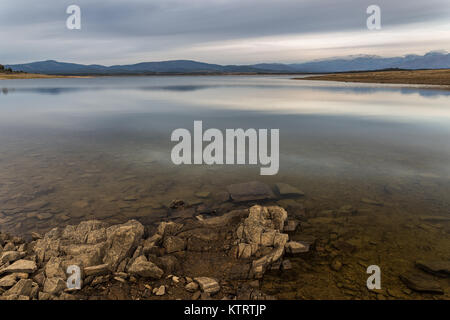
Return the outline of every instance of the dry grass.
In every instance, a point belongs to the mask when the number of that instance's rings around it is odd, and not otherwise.
[[[25,79],[46,78],[87,78],[89,77],[81,76],[65,76],[47,75],[41,74],[21,73],[0,73],[0,80],[15,79]]]
[[[315,80],[330,81],[353,82],[376,83],[403,84],[434,85],[446,86],[450,90],[450,69],[441,69],[437,70],[422,70],[400,71],[384,71],[362,72],[336,73],[317,76],[313,76],[302,78],[294,78],[297,80]]]

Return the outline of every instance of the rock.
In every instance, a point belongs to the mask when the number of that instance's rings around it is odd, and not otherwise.
[[[15,251],[16,247],[14,244],[15,243],[9,242],[8,243],[7,242],[5,246],[4,244],[3,251]]]
[[[281,266],[282,270],[288,270],[292,269],[292,265],[290,261],[290,260],[285,259],[284,261],[283,259]]]
[[[43,292],[47,293],[51,295],[56,295],[62,292],[67,286],[65,281],[61,278],[53,277],[55,278],[47,278],[44,283],[44,285]]]
[[[185,240],[175,236],[170,236],[165,238],[163,242],[163,246],[166,250],[166,252],[170,254],[171,253],[180,251],[184,251],[186,247],[186,243]]]
[[[193,279],[199,284],[199,285],[202,291],[212,295],[220,291],[220,286],[218,282],[215,279],[207,277],[197,277]]]
[[[309,252],[309,248],[310,248],[309,244],[302,242],[290,241],[286,243],[285,247],[287,252],[294,255],[295,254],[304,253]]]
[[[362,203],[370,205],[379,206],[383,206],[383,203],[380,202],[372,199],[366,198],[362,198],[361,201]]]
[[[197,300],[201,297],[201,293],[200,291],[196,291],[192,296],[191,299],[193,300]]]
[[[177,209],[184,208],[186,205],[184,201],[182,200],[176,199],[171,201],[168,207],[171,209]]]
[[[188,283],[185,287],[185,288],[187,291],[192,293],[197,291],[199,286],[198,285],[196,282],[192,282]]]
[[[49,293],[41,292],[39,292],[38,295],[38,300],[50,300],[51,296]]]
[[[133,263],[129,269],[128,270],[130,273],[143,277],[147,278],[160,279],[164,273],[164,271],[162,270],[157,266],[153,263],[146,260],[148,259],[144,256],[139,256]]]
[[[20,259],[9,266],[1,270],[0,269],[0,274],[7,273],[32,273],[37,270],[37,266],[35,262],[33,261]]]
[[[167,273],[172,273],[178,269],[179,263],[176,257],[175,257],[171,255],[166,255],[161,257],[159,257],[156,262],[155,260],[154,263],[156,264]]]
[[[23,257],[23,254],[17,251],[3,251],[0,256],[0,265],[10,262],[11,262],[15,261]]]
[[[299,222],[295,220],[287,220],[287,221],[285,225],[283,230],[286,232],[295,232],[299,224]]]
[[[214,194],[213,197],[214,201],[219,204],[222,203],[226,202],[230,200],[230,194],[228,192],[224,191],[223,192],[219,192]]]
[[[415,291],[422,292],[438,294],[443,294],[444,292],[439,283],[429,276],[418,274],[410,274],[406,275],[400,275],[400,278],[407,287]]]
[[[276,188],[278,192],[281,196],[304,196],[304,192],[288,184],[279,182],[275,184]]]
[[[419,219],[426,222],[435,223],[448,222],[450,221],[450,217],[446,216],[420,216]]]
[[[172,236],[176,234],[183,226],[183,225],[178,223],[172,222],[161,222],[158,227],[157,232],[157,234],[161,236],[161,237],[168,236]]]
[[[42,237],[39,233],[35,232],[32,232],[31,235],[33,241],[36,240],[42,239]]]
[[[212,193],[205,191],[201,191],[203,192],[197,192],[194,194],[196,197],[204,199],[205,198],[209,198],[211,194]]]
[[[446,261],[416,261],[416,266],[424,271],[437,276],[442,277],[449,277],[450,275],[450,262]]]
[[[238,202],[260,200],[275,199],[275,196],[269,186],[263,183],[256,181],[251,182],[236,184],[227,186],[227,189],[231,196],[232,200]]]
[[[65,279],[66,279],[66,274],[63,269],[62,264],[62,259],[59,257],[52,257],[47,263],[45,267],[45,274],[47,278],[59,277]]]
[[[342,264],[342,263],[339,258],[334,258],[330,264],[331,269],[335,271],[340,271],[343,265]]]
[[[162,285],[158,288],[155,288],[154,290],[154,294],[157,296],[161,296],[165,295],[166,289],[164,285]]]
[[[103,275],[107,274],[111,272],[108,264],[103,264],[99,265],[87,267],[84,268],[84,274],[86,277],[91,276],[96,276]]]
[[[136,248],[144,233],[144,226],[134,219],[130,221],[121,225],[111,227],[107,229],[107,239],[106,253],[103,259],[103,263],[110,265],[113,270],[117,267],[122,260],[131,255],[131,254]]]
[[[11,287],[15,285],[17,281],[16,280],[17,276],[14,272],[13,274],[8,275],[0,279],[0,287]]]
[[[30,279],[21,279],[10,289],[6,292],[5,293],[4,295],[17,295],[30,296],[31,294],[32,287],[33,281]]]

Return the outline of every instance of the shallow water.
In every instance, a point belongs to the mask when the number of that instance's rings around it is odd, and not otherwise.
[[[44,232],[55,226],[77,223],[82,220],[94,218],[116,223],[135,218],[149,224],[168,218],[166,207],[172,199],[181,199],[194,204],[202,201],[211,205],[215,200],[195,198],[196,191],[221,192],[228,184],[256,180],[271,184],[282,181],[302,189],[307,196],[294,201],[306,208],[304,229],[291,237],[314,236],[319,243],[317,255],[307,259],[293,258],[293,271],[288,274],[270,274],[264,288],[284,298],[329,298],[372,297],[365,287],[365,264],[379,264],[386,279],[404,296],[417,297],[400,286],[398,275],[414,268],[414,261],[418,259],[450,260],[449,222],[427,220],[424,216],[450,217],[450,91],[386,85],[299,81],[280,76],[110,77],[84,79],[45,79],[0,81],[0,230],[15,234],[26,235],[33,231]],[[280,128],[280,172],[274,176],[259,176],[259,166],[219,166],[193,165],[176,166],[171,163],[170,152],[174,144],[170,140],[171,132],[178,127],[193,130],[193,120],[203,120],[203,128]],[[356,245],[359,253],[350,259],[332,245],[336,239],[343,239]],[[329,270],[329,260],[343,255],[344,267],[339,273]],[[343,206],[357,213],[341,216]],[[393,293],[383,292],[382,296],[395,297]],[[221,206],[220,210],[229,210],[231,206]]]

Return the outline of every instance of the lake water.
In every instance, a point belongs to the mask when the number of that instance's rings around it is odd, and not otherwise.
[[[2,80],[0,84],[0,231],[24,235],[93,218],[118,223],[134,218],[150,226],[170,217],[171,211],[166,208],[172,199],[181,199],[195,207],[202,202],[220,213],[242,205],[217,203],[214,197],[230,184],[257,180],[272,185],[277,182],[286,182],[304,191],[306,196],[281,205],[300,214],[305,226],[291,238],[312,237],[316,239],[317,254],[309,259],[293,258],[293,271],[287,275],[269,274],[263,288],[283,298],[329,298],[370,297],[365,286],[365,265],[378,264],[384,270],[383,279],[390,282],[399,296],[418,297],[401,286],[398,274],[414,269],[414,261],[418,259],[450,260],[450,228],[445,218],[450,218],[450,91],[391,85],[357,84],[294,80],[284,76],[169,76],[165,77],[108,77],[81,79]],[[203,120],[203,128],[275,128],[280,130],[280,172],[274,176],[260,176],[259,165],[232,166],[172,165],[170,155],[174,143],[170,141],[171,132],[178,127],[193,130],[193,120]],[[336,239],[344,240],[358,248],[356,255],[345,255],[336,244]],[[328,264],[338,256],[345,267],[333,277]],[[211,192],[210,198],[202,199],[194,196],[197,191]],[[385,297],[396,295],[385,291]]]

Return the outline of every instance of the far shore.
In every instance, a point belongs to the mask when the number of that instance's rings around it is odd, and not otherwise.
[[[450,69],[439,69],[435,70],[396,70],[376,71],[354,72],[337,73],[309,76],[301,78],[293,78],[296,80],[312,80],[331,81],[346,82],[369,83],[394,84],[415,85],[425,85],[440,86],[444,89],[450,90]]]
[[[92,78],[89,76],[73,76],[53,75],[38,74],[26,73],[0,73],[0,80],[21,79],[30,79],[49,78],[47,79],[56,78]]]

